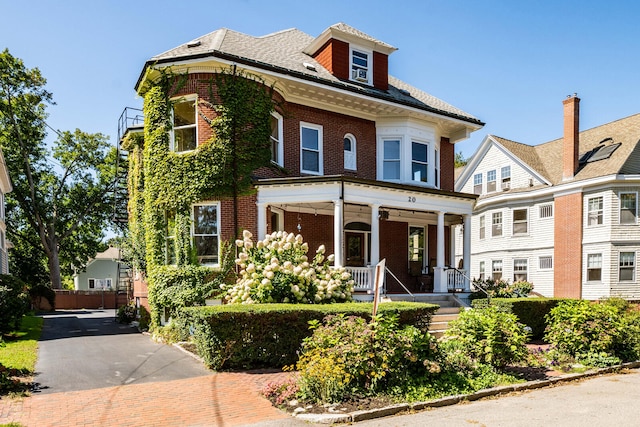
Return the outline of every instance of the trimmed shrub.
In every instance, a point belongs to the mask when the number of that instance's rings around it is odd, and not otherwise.
[[[295,363],[303,340],[312,334],[309,325],[310,321],[320,322],[328,315],[341,313],[347,316],[358,316],[367,320],[371,319],[372,303],[341,303],[337,304],[307,305],[303,304],[240,304],[204,307],[191,307],[182,309],[175,320],[182,329],[180,336],[191,335],[200,355],[208,366],[215,370],[228,369],[243,369],[263,367],[281,368]],[[406,303],[387,303],[379,305],[379,314],[394,313],[398,316],[400,325],[413,325],[423,333],[427,333],[432,314],[439,308],[435,304]]]
[[[458,319],[452,321],[442,340],[444,351],[465,349],[466,356],[470,357],[470,361],[457,361],[461,365],[471,365],[475,362],[485,363],[497,367],[502,367],[508,364],[524,360],[527,354],[526,344],[528,335],[524,325],[520,323],[514,314],[508,313],[493,306],[489,306],[482,309],[472,309],[461,312]],[[455,345],[447,344],[447,341],[458,341]]]
[[[600,302],[591,302],[583,300],[569,300],[563,301],[552,310],[547,317],[548,324],[546,338],[556,351],[562,355],[567,355],[586,365],[595,366],[611,365],[624,361],[637,360],[640,356],[640,314],[627,303],[619,298]]]
[[[544,336],[546,325],[546,316],[550,310],[559,304],[564,299],[554,298],[491,298],[491,304],[501,310],[515,314],[519,322],[531,327],[530,340],[541,340]],[[471,302],[474,308],[482,308],[486,307],[488,303],[488,299],[477,299]]]

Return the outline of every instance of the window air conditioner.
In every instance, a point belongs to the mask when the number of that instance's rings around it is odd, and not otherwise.
[[[365,69],[355,69],[357,70],[353,70],[353,77],[357,80],[366,82],[368,80],[367,77],[367,70]]]
[[[505,191],[509,190],[510,188],[510,181],[506,181],[508,182],[503,182],[502,185],[502,190]]]

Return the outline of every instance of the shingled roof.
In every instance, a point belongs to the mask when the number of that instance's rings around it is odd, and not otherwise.
[[[136,85],[136,90],[140,87],[146,71],[149,67],[176,62],[182,62],[210,57],[216,57],[296,77],[315,81],[319,83],[407,106],[439,114],[482,126],[484,123],[474,116],[396,78],[389,76],[389,89],[385,91],[339,79],[333,75],[312,57],[303,52],[316,38],[296,29],[289,29],[258,37],[248,35],[228,29],[222,28],[155,56],[148,60]],[[343,23],[338,23],[330,28],[364,38],[391,49],[396,49]]]
[[[590,152],[596,153],[604,147],[619,144],[617,148],[611,146],[613,150],[610,155],[600,160],[581,163],[572,181],[584,180],[597,177],[618,174],[640,174],[640,114],[636,114],[579,133],[579,152],[581,157]],[[491,136],[494,140],[501,144],[515,156],[554,185],[563,183],[562,170],[563,137],[535,146],[519,143],[501,137]]]

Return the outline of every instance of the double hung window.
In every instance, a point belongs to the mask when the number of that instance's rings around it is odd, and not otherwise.
[[[276,164],[280,166],[284,166],[283,155],[283,141],[282,137],[283,133],[283,123],[281,115],[275,112],[273,112],[271,116],[271,133],[270,137],[271,147],[270,145],[271,153],[271,161]]]
[[[635,281],[635,252],[620,252],[619,265],[619,281]]]
[[[412,141],[412,181],[427,182],[428,180],[428,144]]]
[[[522,209],[513,209],[513,235],[520,235],[528,233],[528,208]]]
[[[501,236],[502,236],[502,212],[496,212],[492,214],[492,237]]]
[[[363,83],[370,84],[372,75],[371,67],[371,53],[358,49],[351,49],[351,80]]]
[[[599,225],[603,224],[603,196],[593,197],[588,199],[588,226],[592,226]]]
[[[473,192],[478,195],[482,194],[483,175],[482,173],[478,173],[474,175],[474,183]]]
[[[620,198],[620,224],[635,224],[637,215],[637,193],[620,193],[619,200]]]
[[[173,125],[171,141],[171,150],[177,152],[182,152],[194,150],[197,146],[197,129],[196,98],[190,98],[177,100],[173,105]]]
[[[305,123],[301,123],[301,172],[316,175],[322,175],[323,160],[322,158],[323,130],[322,126]]]
[[[496,191],[496,170],[491,170],[487,172],[487,193],[494,192]]]
[[[218,264],[219,260],[219,206],[216,202],[215,204],[199,204],[193,205],[192,212],[193,216],[192,235],[197,258],[200,264]]]
[[[392,140],[383,140],[383,179],[388,180],[400,180],[400,140],[392,139]]]
[[[587,281],[601,281],[602,265],[602,254],[587,254]]]

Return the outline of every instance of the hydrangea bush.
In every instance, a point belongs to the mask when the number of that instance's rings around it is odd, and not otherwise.
[[[227,288],[226,300],[230,303],[306,303],[310,304],[342,302],[350,301],[354,283],[350,274],[344,267],[334,268],[330,266],[334,259],[334,255],[324,256],[325,248],[322,244],[311,261],[307,258],[308,244],[304,242],[302,236],[280,231],[267,235],[265,239],[254,244],[251,233],[245,229],[242,240],[237,240],[236,244],[240,250],[236,263],[240,269],[236,284]]]

